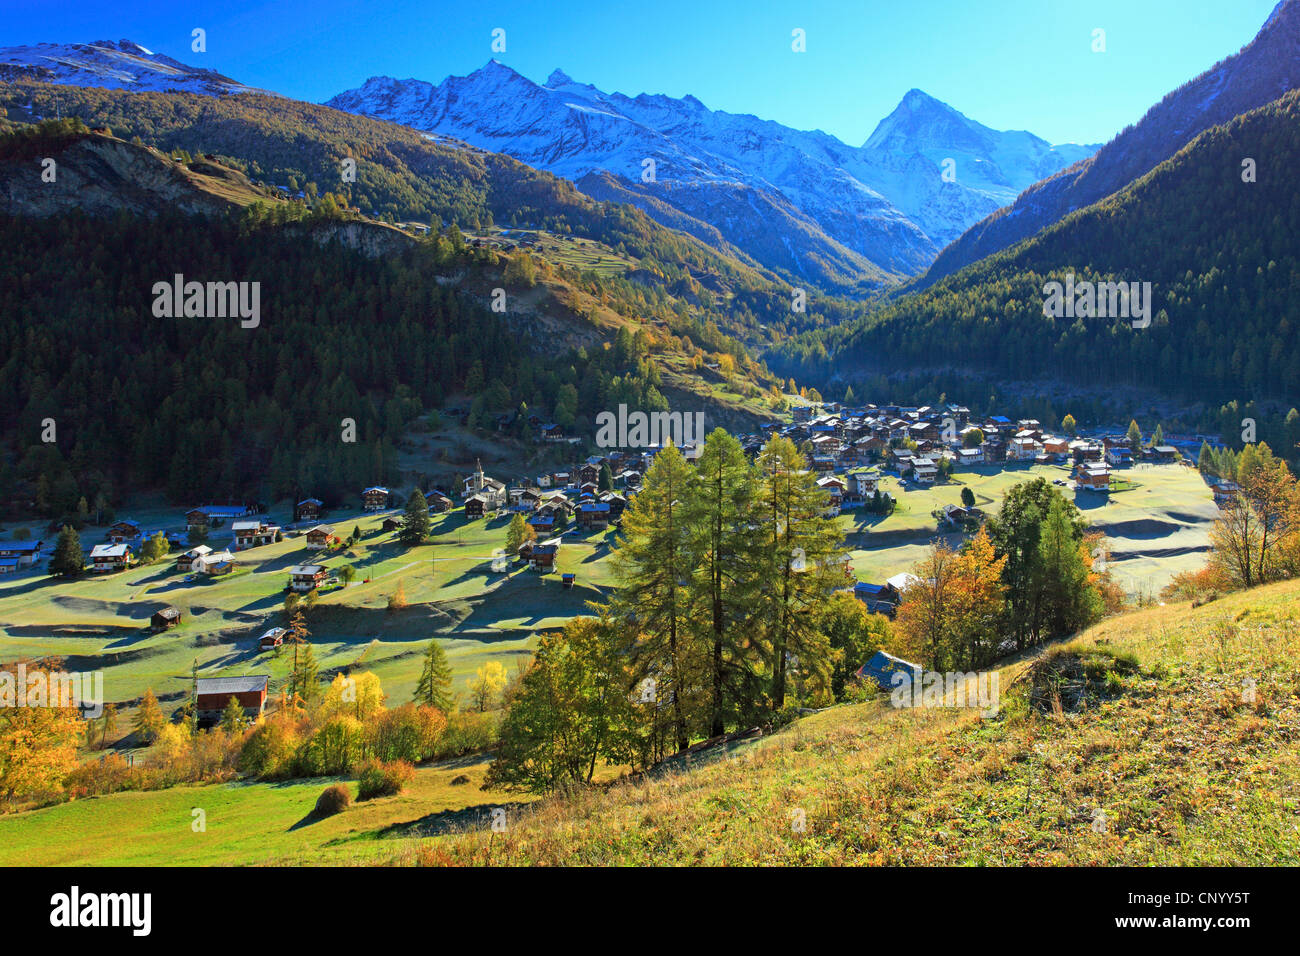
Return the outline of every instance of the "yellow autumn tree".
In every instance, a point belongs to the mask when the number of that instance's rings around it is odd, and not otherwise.
[[[337,674],[327,690],[319,706],[318,717],[322,723],[336,716],[349,716],[364,722],[383,711],[385,698],[379,677],[369,671],[354,675]]]
[[[915,565],[912,572],[915,578],[903,591],[901,604],[897,612],[891,649],[900,656],[934,670],[948,670],[952,621],[956,612],[954,589],[957,555],[943,540],[935,540],[925,558]]]
[[[971,669],[986,665],[997,657],[1001,640],[998,625],[1005,593],[1001,577],[1006,558],[997,556],[988,534],[982,528],[961,552],[954,552],[943,540],[934,541],[927,556],[912,569],[916,580],[904,590],[902,603],[897,613],[891,649],[900,656],[936,670]]]
[[[0,799],[6,807],[23,798],[58,792],[66,775],[76,767],[78,742],[83,735],[83,721],[75,708],[47,706],[50,701],[33,701],[31,679],[38,673],[29,669],[24,687],[7,672],[0,673],[0,683],[9,678],[2,690],[4,699],[0,707]]]
[[[954,606],[950,621],[950,656],[955,668],[969,670],[985,665],[997,657],[1000,640],[998,625],[1004,602],[1003,570],[1007,557],[996,557],[994,546],[982,526],[977,534],[956,557],[952,586]]]
[[[475,671],[475,676],[470,684],[470,694],[479,712],[485,711],[490,703],[499,695],[506,685],[507,681],[507,675],[504,667],[499,661],[489,661]]]

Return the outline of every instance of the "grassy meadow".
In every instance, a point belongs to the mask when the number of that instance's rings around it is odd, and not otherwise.
[[[65,582],[37,573],[0,580],[0,650],[5,658],[60,656],[71,669],[104,669],[106,699],[133,702],[150,686],[165,704],[187,695],[196,662],[201,674],[271,674],[273,691],[289,669],[289,653],[260,652],[256,641],[267,628],[287,623],[283,607],[289,566],[320,562],[332,570],[349,563],[358,570],[352,586],[324,591],[307,619],[323,678],[333,670],[363,666],[379,675],[392,700],[410,699],[426,643],[435,635],[445,642],[458,691],[487,660],[500,660],[511,673],[530,652],[539,631],[560,626],[606,592],[610,584],[607,561],[610,533],[566,532],[556,571],[576,573],[576,587],[563,589],[559,573],[542,575],[515,565],[506,573],[492,571],[493,558],[505,543],[507,518],[469,522],[459,510],[435,518],[431,543],[409,549],[380,527],[384,515],[333,517],[328,519],[342,536],[358,525],[363,537],[351,551],[310,552],[302,536],[236,553],[231,575],[186,582],[173,561]],[[169,603],[183,609],[183,624],[155,635],[148,630],[150,614]],[[407,606],[390,610],[388,601],[401,587]]]
[[[234,783],[101,797],[0,817],[0,862],[46,865],[143,865],[555,864],[600,865],[851,864],[1297,865],[1300,861],[1300,689],[1300,581],[1231,595],[1197,608],[1181,602],[1112,618],[1070,639],[1010,661],[1001,669],[997,714],[956,707],[895,709],[885,697],[807,715],[773,736],[726,745],[673,761],[642,779],[618,779],[618,768],[605,768],[601,785],[578,795],[543,798],[481,789],[486,760],[473,757],[421,768],[402,794],[353,805],[333,818],[317,819],[311,809],[330,778],[284,783]],[[506,832],[491,832],[492,809],[506,809]],[[196,808],[207,829],[195,832]]]
[[[1218,513],[1211,491],[1197,470],[1179,465],[1140,464],[1120,472],[1130,487],[1108,494],[1060,489],[1079,507],[1088,521],[1108,537],[1110,570],[1127,592],[1156,595],[1174,574],[1202,566],[1209,546],[1209,530]],[[880,581],[919,561],[932,539],[941,535],[932,512],[949,504],[960,505],[962,488],[970,487],[978,507],[995,514],[1005,493],[1014,485],[1040,475],[1050,481],[1069,479],[1069,468],[1057,465],[983,465],[955,472],[948,481],[927,487],[886,476],[880,488],[894,496],[898,504],[894,514],[883,517],[856,510],[844,513],[840,520],[848,537],[855,575],[861,580]],[[943,535],[955,543],[961,535]]]
[[[835,707],[804,718],[773,736],[720,748],[657,774],[535,804],[505,835],[463,831],[397,850],[392,861],[425,864],[592,865],[1243,865],[1300,864],[1300,704],[1300,583],[1289,582],[1227,597],[1195,609],[1185,602],[1118,616],[1046,649],[1027,654],[1000,669],[1000,708],[994,717],[968,707],[892,708],[887,698]]]
[[[348,552],[312,552],[301,536],[236,553],[232,575],[187,582],[172,561],[64,582],[35,572],[0,579],[0,659],[60,656],[71,670],[103,669],[107,700],[130,703],[151,687],[167,709],[178,706],[188,692],[194,666],[203,674],[270,674],[273,694],[289,670],[289,654],[259,651],[256,639],[269,627],[287,623],[283,608],[289,566],[319,560],[332,570],[349,563],[359,572],[352,586],[324,591],[307,618],[322,677],[359,666],[377,673],[392,701],[408,700],[418,676],[424,645],[435,635],[445,644],[459,692],[484,662],[497,659],[511,672],[530,655],[538,634],[588,610],[587,602],[604,600],[613,584],[608,558],[614,532],[566,531],[557,571],[577,574],[575,588],[562,588],[559,573],[542,575],[514,565],[505,574],[491,568],[505,542],[508,517],[469,522],[458,509],[434,518],[430,543],[409,549],[381,527],[384,514],[340,513],[326,518],[343,537],[359,526],[362,539]],[[1201,564],[1215,507],[1209,490],[1193,468],[1145,465],[1128,471],[1132,487],[1106,496],[1077,492],[1074,500],[1109,537],[1111,567],[1127,590],[1154,593],[1176,572]],[[957,472],[949,482],[925,488],[887,476],[881,485],[899,501],[896,513],[884,518],[853,510],[842,515],[856,579],[878,581],[911,567],[938,533],[933,510],[960,501],[961,488],[970,486],[979,505],[992,512],[1009,487],[1032,476],[1064,479],[1063,467],[1030,465]],[[143,501],[130,515],[145,527],[175,526],[178,514],[157,501]],[[182,625],[157,635],[147,629],[151,613],[171,603],[185,614]],[[406,598],[404,607],[388,607],[399,588]],[[96,544],[100,531],[90,528],[82,545]],[[272,520],[287,521],[287,514],[272,512]]]

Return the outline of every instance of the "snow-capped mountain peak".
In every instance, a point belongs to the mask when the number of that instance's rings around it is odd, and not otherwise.
[[[249,92],[262,93],[266,91],[246,86],[214,70],[192,67],[165,55],[157,54],[130,39],[79,44],[41,43],[29,46],[0,48],[0,80],[26,79],[61,84],[138,91],[179,91],[211,95],[220,95]]]
[[[562,69],[556,68],[550,75],[547,80],[545,86],[549,89],[555,89],[575,83],[570,76]]]
[[[823,263],[836,262],[833,272],[860,278],[913,273],[925,267],[941,247],[978,219],[1011,200],[1022,188],[1088,154],[1085,147],[1067,147],[1062,153],[1028,133],[996,133],[918,89],[910,90],[863,147],[855,148],[819,131],[800,131],[752,116],[711,110],[693,96],[606,93],[556,68],[541,86],[493,60],[466,77],[449,77],[437,86],[423,81],[374,80],[332,99],[326,104],[459,139],[566,177],[611,199],[635,202],[654,217],[670,206],[676,223],[684,215],[718,228],[729,241],[769,266],[797,273],[827,271]],[[953,156],[959,166],[956,183],[941,178],[942,159]],[[785,238],[773,244],[773,232]]]

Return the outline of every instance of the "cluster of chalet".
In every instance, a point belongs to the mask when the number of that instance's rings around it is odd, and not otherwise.
[[[504,509],[508,500],[507,491],[505,483],[485,475],[480,462],[476,462],[476,470],[462,482],[466,519],[480,519],[489,514]]]
[[[374,486],[364,489],[361,493],[362,510],[368,512],[379,512],[401,508],[405,503],[405,499],[399,499],[396,493],[384,486]],[[454,503],[451,498],[438,489],[431,489],[423,492],[431,513],[442,513],[452,508]]]
[[[1003,416],[973,417],[967,407],[955,404],[915,407],[892,405],[847,408],[831,403],[815,412],[812,406],[797,407],[791,425],[764,425],[765,434],[777,432],[812,450],[810,467],[830,478],[823,482],[828,491],[841,493],[840,505],[847,506],[861,500],[852,480],[857,467],[875,463],[921,486],[935,483],[943,466],[955,470],[986,464],[1007,462],[1072,464],[1078,488],[1109,491],[1111,471],[1139,460],[1159,463],[1177,461],[1180,453],[1170,445],[1151,447],[1130,442],[1126,436],[1106,436],[1095,439],[1061,437],[1049,433],[1037,419],[1013,420]],[[747,436],[746,449],[754,455],[767,436]]]
[[[539,538],[567,527],[571,521],[585,529],[602,530],[619,521],[630,497],[639,488],[648,456],[614,453],[609,455],[591,457],[576,467],[537,476],[534,481],[523,481],[511,487],[484,474],[480,465],[463,482],[466,519],[475,519],[503,510],[524,514]],[[600,474],[605,467],[609,470],[616,488],[600,490]]]
[[[255,505],[203,505],[186,512],[184,516],[188,532],[202,531],[205,535],[228,524],[231,537],[229,546],[200,545],[183,550],[176,558],[176,568],[179,572],[218,576],[233,572],[233,552],[272,543],[281,533],[281,528],[257,516],[262,509]],[[107,543],[96,545],[91,549],[89,557],[92,570],[101,573],[121,571],[132,566],[141,545],[156,533],[129,519],[116,521],[108,530]],[[171,549],[185,548],[185,536],[176,532],[164,534]]]

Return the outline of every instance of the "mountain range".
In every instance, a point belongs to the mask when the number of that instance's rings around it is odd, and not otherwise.
[[[1094,146],[1052,145],[1027,132],[995,132],[916,88],[910,91],[860,148],[819,131],[801,131],[757,117],[709,109],[696,98],[607,93],[556,70],[542,86],[494,60],[467,77],[450,77],[440,84],[378,76],[327,101],[329,106],[391,121],[507,155],[574,181],[593,197],[635,203],[657,220],[705,239],[713,230],[760,263],[790,276],[840,288],[867,287],[924,270],[941,248],[974,222],[1012,200],[1022,189],[1092,153]]]
[[[82,86],[91,86],[140,92],[188,92],[206,95],[225,95],[250,92],[263,93],[267,91],[244,85],[213,70],[192,67],[165,55],[157,54],[138,44],[125,40],[70,44],[44,43],[0,49],[0,81],[24,80]]]

